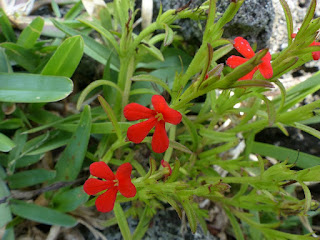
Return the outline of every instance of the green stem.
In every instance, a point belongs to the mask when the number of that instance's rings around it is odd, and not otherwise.
[[[176,125],[174,125],[170,128],[169,133],[169,140],[170,140],[174,141],[176,136]],[[165,161],[169,162],[172,155],[173,149],[172,147],[169,147],[165,153],[164,158]]]
[[[125,240],[131,240],[132,238],[131,234],[127,221],[126,217],[120,204],[119,203],[115,203],[114,208],[113,210],[118,223],[118,225],[120,229],[122,236],[124,239]]]

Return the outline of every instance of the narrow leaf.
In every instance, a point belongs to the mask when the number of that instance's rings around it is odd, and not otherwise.
[[[122,208],[119,203],[115,203],[114,208],[114,213],[116,217],[122,236],[124,240],[130,240],[132,239],[130,230],[128,224],[128,223]]]
[[[6,15],[6,14],[3,8],[0,8],[0,22],[1,30],[7,40],[7,41],[12,42],[16,42],[16,37],[13,29],[11,25],[10,21]]]
[[[10,204],[11,210],[15,215],[37,222],[46,224],[51,225],[57,225],[61,226],[70,227],[75,226],[77,222],[76,219],[68,215],[55,210],[30,203],[27,203],[23,201],[17,200],[11,200]]]
[[[34,169],[32,170],[28,170],[11,175],[7,177],[7,178],[10,188],[14,189],[27,187],[42,183],[46,181],[51,180],[56,176],[55,171],[50,171],[43,169]]]
[[[289,7],[286,1],[287,0],[280,0],[280,2],[284,11],[285,16],[286,20],[287,28],[288,44],[289,46],[292,42],[292,38],[291,36],[293,32],[293,24],[292,15]]]
[[[84,158],[86,153],[90,135],[91,125],[91,114],[89,106],[85,106],[83,111],[77,128],[75,132],[71,138],[68,144],[58,161],[56,168],[57,172],[56,181],[71,181],[76,179],[81,169]]]

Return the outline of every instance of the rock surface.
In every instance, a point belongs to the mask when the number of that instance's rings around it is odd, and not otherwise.
[[[241,35],[251,42],[257,42],[259,48],[263,48],[267,46],[272,32],[272,27],[274,16],[274,11],[271,0],[246,0],[241,7],[233,20],[225,26],[224,37],[233,39],[237,36]],[[199,27],[198,23],[192,20],[187,19],[185,20],[179,20],[182,27],[181,33],[187,41],[191,41],[200,42],[202,37],[202,31]],[[188,3],[188,0],[178,0],[174,1],[164,0],[162,2],[164,10],[172,9],[176,9]],[[231,1],[218,1],[217,8],[218,13],[224,13]],[[160,1],[154,1],[154,16],[157,16],[160,5]],[[204,1],[196,0],[191,3],[190,8],[196,8]],[[201,23],[204,28],[204,21]]]

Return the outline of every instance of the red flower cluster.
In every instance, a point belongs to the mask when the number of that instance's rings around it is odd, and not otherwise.
[[[125,118],[131,121],[143,119],[149,119],[147,120],[133,125],[129,127],[127,132],[127,136],[129,140],[135,143],[140,143],[148,134],[153,127],[156,127],[152,139],[152,143],[151,143],[153,151],[157,153],[162,153],[166,151],[169,145],[169,140],[166,132],[165,125],[166,122],[176,125],[180,123],[182,119],[182,115],[177,111],[169,107],[165,100],[162,96],[158,95],[154,95],[151,100],[154,110],[152,110],[141,105],[136,103],[131,103],[124,107],[124,114]]]
[[[98,211],[103,212],[107,212],[111,211],[114,207],[116,196],[118,191],[125,197],[130,198],[136,196],[136,188],[132,183],[130,177],[132,171],[132,167],[130,163],[125,163],[120,166],[115,175],[111,170],[107,164],[103,162],[95,162],[90,165],[90,173],[94,176],[105,180],[101,180],[93,178],[88,179],[84,184],[83,188],[85,192],[89,195],[94,195],[102,191],[108,190],[96,198],[95,204]]]
[[[314,60],[319,60],[320,58],[320,51],[315,51],[317,52],[312,52],[312,56]],[[320,46],[320,42],[313,41],[310,45],[311,46]],[[294,38],[296,38],[294,37],[298,34],[294,33],[290,35],[292,36],[290,37]]]
[[[234,41],[234,46],[237,51],[244,56],[244,58],[242,57],[233,55],[228,58],[226,63],[229,67],[234,68],[235,68],[246,62],[250,59],[255,56],[255,54],[247,40],[241,37],[237,37]],[[273,76],[273,70],[270,62],[271,60],[271,55],[269,52],[261,59],[262,63],[257,66],[250,72],[244,76],[239,79],[240,80],[251,80],[254,74],[259,69],[261,73],[264,78],[269,79]]]

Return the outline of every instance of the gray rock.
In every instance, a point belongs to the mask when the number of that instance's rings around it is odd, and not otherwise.
[[[143,238],[143,240],[155,240],[153,239],[162,240],[218,240],[212,235],[203,233],[202,229],[198,226],[196,233],[193,235],[189,227],[189,225],[182,234],[181,227],[181,220],[177,214],[174,210],[167,209],[158,211],[151,221],[149,228]],[[104,230],[103,233],[108,240],[123,240],[119,228],[115,225]],[[128,222],[131,233],[132,231],[133,233],[139,222],[137,219],[128,218]],[[94,240],[92,233],[87,233],[86,239],[90,240]]]
[[[241,7],[233,20],[225,26],[224,37],[232,39],[238,36],[242,36],[252,43],[257,42],[259,50],[260,49],[268,46],[268,41],[271,35],[274,16],[274,11],[272,3],[272,0],[246,0]],[[189,41],[201,42],[202,34],[203,30],[199,29],[199,23],[195,21],[187,19],[180,20],[179,25],[182,26],[181,33],[186,40]],[[189,0],[178,0],[174,1],[168,0],[162,0],[163,10],[176,9],[186,4]],[[225,1],[219,1],[217,5],[217,13],[225,13],[224,12],[230,3],[230,1],[223,0]],[[154,1],[154,16],[157,16],[160,5],[160,1]],[[195,0],[191,3],[190,8],[196,8],[204,1]],[[206,21],[201,21],[201,24],[203,28]]]

